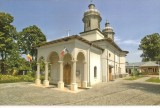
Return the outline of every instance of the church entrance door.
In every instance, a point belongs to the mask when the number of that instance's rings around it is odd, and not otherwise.
[[[112,81],[112,67],[109,67],[109,81]]]
[[[64,65],[64,69],[63,70],[64,72],[63,76],[64,84],[65,84],[69,85],[71,82],[71,65],[67,63],[67,64]]]

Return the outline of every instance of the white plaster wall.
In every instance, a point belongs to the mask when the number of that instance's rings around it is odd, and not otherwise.
[[[100,77],[101,73],[101,56],[98,54],[91,52],[90,53],[90,77],[91,85],[98,83],[99,83],[101,78],[100,79],[101,75]],[[94,78],[94,66],[98,67],[97,68],[97,76],[98,77]]]
[[[126,62],[125,57],[126,56],[121,56],[120,58],[120,62],[121,74],[125,74],[126,73],[125,60]]]
[[[53,84],[57,84],[59,80],[60,77],[59,72],[59,64],[57,62],[54,66],[52,63],[51,69],[50,78],[49,82]]]
[[[89,41],[93,41],[103,39],[105,37],[97,30],[93,31],[92,31],[81,34],[81,36],[85,39]]]
[[[64,48],[68,48],[67,49],[71,55],[75,46],[74,41],[68,41],[66,42],[62,42],[55,44],[53,44],[45,46],[38,48],[38,58],[42,56],[46,59],[45,60],[46,62],[48,58],[50,54],[50,53],[54,51],[57,52],[57,53],[60,57],[60,53]]]

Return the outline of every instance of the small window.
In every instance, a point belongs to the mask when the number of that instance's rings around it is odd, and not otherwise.
[[[111,54],[109,52],[109,57],[111,57]]]
[[[97,76],[97,68],[98,67],[94,66],[94,78],[98,77]]]
[[[90,27],[90,21],[89,19],[86,23],[86,27]]]

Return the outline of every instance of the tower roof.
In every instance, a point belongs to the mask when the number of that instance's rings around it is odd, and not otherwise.
[[[109,20],[106,20],[105,27],[102,31],[103,32],[113,32],[113,28],[111,27],[109,22],[107,21]]]
[[[96,9],[94,4],[89,4],[88,9],[88,10],[84,12],[84,16],[91,15],[96,15],[100,16],[100,12]]]

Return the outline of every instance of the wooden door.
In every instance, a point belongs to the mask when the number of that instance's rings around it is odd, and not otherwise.
[[[109,81],[112,81],[112,68],[109,68]]]
[[[63,72],[64,70],[63,78],[64,84],[65,84],[69,85],[71,82],[71,65],[70,64],[66,64],[64,67],[64,68]]]

